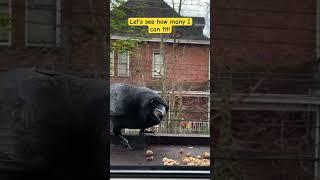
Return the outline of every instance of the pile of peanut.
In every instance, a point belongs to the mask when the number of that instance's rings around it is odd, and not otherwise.
[[[196,157],[192,157],[191,153],[187,153],[184,157],[183,155],[184,153],[182,148],[180,152],[180,153],[182,156],[181,161],[182,165],[191,166],[210,166],[210,154],[211,153],[205,152],[201,155],[197,155]],[[172,166],[176,165],[177,166],[181,164],[176,160],[165,157],[164,157],[162,161],[164,166]],[[153,154],[154,154],[151,150],[147,150],[146,153],[146,160],[152,161],[153,159]]]
[[[205,152],[201,155],[203,156],[197,155],[196,157],[192,157],[190,153],[189,153],[185,156],[182,157],[182,160],[183,164],[187,165],[188,166],[210,166],[210,154],[207,152]]]
[[[188,153],[184,156],[182,156],[181,161],[183,165],[190,166],[210,166],[210,154],[207,152],[205,152],[201,155],[197,155],[196,157],[192,157],[191,153]],[[166,157],[162,159],[163,165],[168,166],[180,165],[181,164],[177,161]],[[183,149],[181,149],[180,154],[183,155]]]

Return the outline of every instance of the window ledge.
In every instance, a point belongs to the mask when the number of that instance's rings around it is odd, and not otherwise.
[[[143,137],[136,135],[125,135],[131,145],[136,150],[127,150],[124,146],[120,145],[118,137],[112,136],[111,137],[110,153],[111,177],[126,178],[154,178],[171,178],[173,177],[188,178],[194,177],[199,178],[210,178],[210,166],[187,166],[182,163],[182,157],[189,153],[194,157],[198,155],[202,155],[205,151],[210,153],[209,136],[200,135],[196,136],[184,135],[157,134],[155,135],[147,135]],[[181,164],[177,166],[164,166],[162,161],[164,157],[176,160]],[[151,161],[147,160],[145,153],[147,149],[153,150],[153,160]],[[184,150],[182,154],[180,153],[181,149]]]
[[[10,47],[11,45],[11,43],[5,42],[0,42],[0,47]]]
[[[121,170],[110,170],[110,174],[111,178],[117,179],[122,178],[129,179],[127,178],[134,179],[142,179],[140,178],[146,179],[150,179],[157,180],[155,179],[165,178],[168,180],[167,178],[176,179],[187,179],[191,178],[204,179],[209,179],[210,177],[210,170],[201,170],[193,168],[194,169],[182,170],[127,170],[129,169]]]

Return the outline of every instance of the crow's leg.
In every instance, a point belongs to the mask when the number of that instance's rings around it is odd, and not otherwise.
[[[147,129],[140,129],[139,134],[141,136],[143,136],[147,133],[155,134],[155,132],[146,130]]]
[[[121,138],[119,139],[122,139],[121,143],[126,146],[127,146],[127,149],[132,150],[134,150],[134,148],[132,148],[127,139],[120,134],[121,135],[117,135]]]
[[[114,127],[113,130],[114,135],[119,136],[119,137],[121,140],[121,144],[127,147],[128,149],[132,150],[135,148],[132,148],[130,144],[129,143],[129,142],[126,138],[121,135],[121,128]]]
[[[144,136],[145,134],[144,130],[146,129],[140,129],[139,134],[139,136]]]

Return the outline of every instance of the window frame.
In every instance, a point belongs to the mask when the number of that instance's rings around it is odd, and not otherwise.
[[[194,166],[190,167],[186,166],[185,167],[159,166],[125,166],[127,167],[119,166],[113,166],[110,170],[110,178],[141,178],[143,179],[148,178],[152,179],[153,178],[165,178],[184,179],[188,179],[193,178],[210,180],[210,167],[198,167]]]
[[[115,65],[114,67],[115,63],[114,61],[115,59],[115,55],[114,57],[115,53],[113,49],[111,52],[110,50],[109,56],[110,66],[109,64],[109,69],[110,73],[109,71],[109,76],[114,77],[115,75]],[[111,74],[111,65],[110,67],[111,63],[111,55],[112,53],[112,58],[113,70]]]
[[[122,53],[118,52],[117,60],[118,64],[117,71],[117,75],[120,77],[129,77],[130,74],[129,69],[130,55],[129,51],[125,51],[126,54],[127,52],[127,71],[126,75],[123,75],[119,73],[120,71],[119,72],[120,64],[119,55]]]
[[[164,74],[164,69],[161,75],[161,72],[159,75],[155,75],[155,54],[159,54],[161,59],[161,52],[159,51],[155,51],[153,52],[152,61],[152,77],[155,78],[161,78]],[[162,64],[163,66],[164,62],[162,59]]]
[[[208,79],[210,82],[210,67],[211,63],[210,58],[210,48],[208,52],[208,58],[209,56],[208,60],[209,64],[208,62]]]
[[[0,46],[11,46],[12,44],[12,30],[10,29],[8,33],[8,41],[6,42],[0,42]],[[12,17],[12,0],[8,0],[8,13],[10,21],[10,23],[11,23],[13,22],[11,21]],[[11,26],[12,28],[12,24],[11,24]]]
[[[61,27],[61,0],[56,0],[56,11],[55,15],[56,19],[55,30],[55,43],[50,44],[46,43],[45,44],[41,43],[29,43],[28,40],[28,0],[25,0],[25,46],[30,47],[60,47],[60,42],[61,42],[60,38],[61,30],[60,25]]]

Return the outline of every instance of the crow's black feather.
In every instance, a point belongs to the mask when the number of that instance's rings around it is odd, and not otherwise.
[[[164,106],[166,113],[169,108],[165,100],[159,95],[155,92],[148,88],[139,86],[124,84],[120,83],[116,83],[111,85],[110,90],[110,115],[111,113],[110,130],[116,135],[121,135],[121,128],[135,129],[139,129],[143,130],[156,125],[159,124],[163,117],[157,117],[154,112],[158,106]]]
[[[107,162],[105,155],[109,149],[106,148],[107,140],[105,137],[107,91],[107,83],[102,80],[85,79],[59,73],[43,72],[33,69],[17,69],[1,74],[0,79],[0,139],[5,140],[0,142],[0,180],[27,179],[45,179],[49,180],[58,179],[105,179],[105,174]]]

